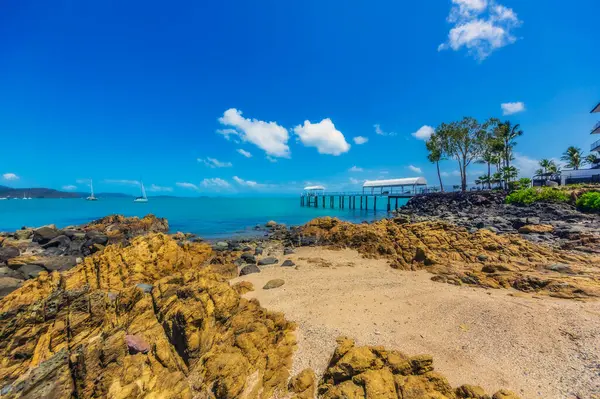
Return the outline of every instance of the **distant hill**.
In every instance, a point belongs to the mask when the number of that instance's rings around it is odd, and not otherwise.
[[[25,196],[33,198],[86,198],[90,193],[72,192],[68,192],[47,188],[13,188],[0,185],[0,197],[17,198],[22,198]],[[97,193],[95,197],[102,198],[130,198],[134,196],[121,193]]]

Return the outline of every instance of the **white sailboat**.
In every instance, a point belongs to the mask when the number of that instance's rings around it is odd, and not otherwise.
[[[90,187],[91,191],[90,196],[86,198],[86,200],[91,201],[95,201],[99,200],[94,196],[93,183],[93,182],[90,178]]]
[[[141,182],[141,196],[134,199],[134,202],[148,202],[148,200],[144,186],[143,182]]]

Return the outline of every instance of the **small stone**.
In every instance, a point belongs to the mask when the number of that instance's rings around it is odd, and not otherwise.
[[[284,280],[280,279],[274,279],[269,281],[268,281],[263,288],[265,290],[277,288],[285,284]]]
[[[251,264],[256,264],[256,257],[253,255],[249,253],[245,253],[241,255],[240,259],[241,259],[245,262]]]
[[[242,268],[240,272],[240,276],[242,276],[255,273],[260,273],[260,269],[254,264],[250,265],[248,265]]]
[[[268,257],[266,258],[261,259],[258,261],[258,265],[261,266],[276,264],[279,262],[277,258],[273,257]]]
[[[554,227],[550,225],[526,225],[519,228],[518,232],[522,234],[537,234],[550,233],[554,231]]]
[[[484,262],[488,260],[488,256],[486,255],[480,254],[482,255],[478,255],[477,258],[479,261]]]
[[[288,259],[283,262],[281,266],[284,267],[290,267],[295,266],[295,263],[291,260]]]
[[[263,249],[262,247],[257,247],[255,250],[255,255],[262,255],[264,250]]]
[[[224,251],[228,249],[229,248],[229,244],[227,242],[223,241],[218,241],[213,247],[215,250],[220,251]]]
[[[485,273],[495,273],[497,270],[494,266],[490,265],[486,265],[480,270]]]
[[[140,283],[135,286],[140,289],[145,293],[151,293],[152,289],[153,289],[153,285],[150,284]]]
[[[150,352],[150,347],[148,343],[139,335],[125,335],[125,341],[129,349],[129,353],[133,355],[133,354],[142,353],[144,354]]]
[[[242,249],[243,252],[248,252],[252,251],[252,247],[248,246],[244,246]]]
[[[295,253],[293,249],[291,248],[285,248],[283,252],[284,255],[288,255],[293,254]]]
[[[563,273],[572,274],[573,272],[570,266],[565,264],[552,264],[554,265],[547,266],[546,269],[552,271],[560,273]]]

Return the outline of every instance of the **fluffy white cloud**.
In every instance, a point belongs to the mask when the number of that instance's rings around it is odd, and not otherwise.
[[[433,127],[426,125],[422,126],[422,127],[412,134],[415,138],[422,140],[428,140],[434,132],[434,131]]]
[[[64,185],[66,186],[62,186],[62,189],[66,191],[72,191],[77,189],[77,186],[73,185]]]
[[[201,183],[202,186],[206,188],[218,188],[216,189],[225,188],[229,188],[232,186],[228,182],[220,178],[205,178]]]
[[[357,167],[358,166],[353,166],[348,170],[351,172],[363,172],[363,168]]]
[[[304,145],[308,147],[315,147],[320,154],[328,154],[336,156],[349,151],[351,146],[347,143],[343,134],[335,128],[335,124],[328,118],[314,124],[307,120],[304,123],[304,125],[299,125],[294,128],[294,131]]]
[[[351,177],[349,180],[351,184],[356,185],[364,183],[364,180],[361,180],[354,178]]]
[[[247,158],[251,158],[252,156],[252,154],[250,152],[246,151],[243,149],[237,149],[237,152]]]
[[[380,125],[379,124],[375,124],[374,126],[375,132],[377,135],[386,136],[394,136],[397,134],[394,132],[386,132],[382,130]]]
[[[232,167],[232,163],[230,162],[222,162],[214,158],[206,157],[208,158],[198,158],[197,161],[203,163],[207,166],[211,168],[219,168]]]
[[[172,187],[160,186],[153,184],[146,190],[153,192],[172,192],[173,190],[173,188]]]
[[[532,158],[520,153],[514,153],[514,159],[512,162],[512,166],[515,166],[519,171],[519,177],[528,177],[530,178],[534,175],[536,170],[540,168],[539,163],[540,160]],[[561,166],[561,162],[560,159],[554,158],[550,158],[550,160],[554,161],[557,165]]]
[[[409,165],[408,168],[409,169],[414,172],[420,174],[422,173],[422,169],[413,165]]]
[[[354,143],[358,145],[360,145],[364,144],[368,142],[368,138],[361,136],[357,136],[353,138]]]
[[[109,184],[113,184],[132,185],[140,185],[140,182],[136,180],[115,179],[114,179],[105,179],[104,182]]]
[[[289,158],[291,153],[287,144],[289,137],[287,129],[279,125],[275,122],[267,122],[254,119],[250,119],[242,117],[242,112],[232,107],[223,113],[225,114],[218,120],[221,124],[234,127],[236,129],[225,129],[216,132],[229,139],[232,135],[236,135],[240,137],[242,141],[249,142],[264,150],[269,156],[278,157]]]
[[[466,48],[469,54],[481,61],[488,57],[494,51],[515,42],[516,38],[511,31],[522,23],[512,9],[492,1],[482,0],[453,0],[453,5],[447,20],[454,25],[448,35],[448,40],[439,46],[437,50],[451,49],[455,51]]]
[[[2,176],[4,180],[10,181],[14,181],[20,179],[18,178],[20,177],[13,173],[4,173]]]
[[[195,190],[199,190],[198,186],[192,183],[186,182],[178,182],[177,181],[176,186],[183,188]]]
[[[269,187],[273,185],[267,184],[259,183],[255,181],[247,180],[242,179],[237,176],[234,176],[233,179],[236,183],[242,186],[253,188]]]
[[[525,111],[525,104],[522,102],[510,102],[508,103],[503,103],[502,102],[501,107],[503,111],[503,115],[509,115]]]
[[[451,176],[456,177],[460,177],[460,171],[458,170],[454,170],[449,173],[444,171],[439,174],[443,177],[449,177]]]

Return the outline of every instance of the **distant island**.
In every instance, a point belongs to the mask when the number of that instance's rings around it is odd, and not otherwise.
[[[0,185],[0,197],[13,198],[21,198],[25,197],[34,198],[86,198],[90,193],[76,192],[69,192],[46,188],[13,188]],[[130,198],[134,196],[122,193],[96,193],[97,197],[104,198]]]

